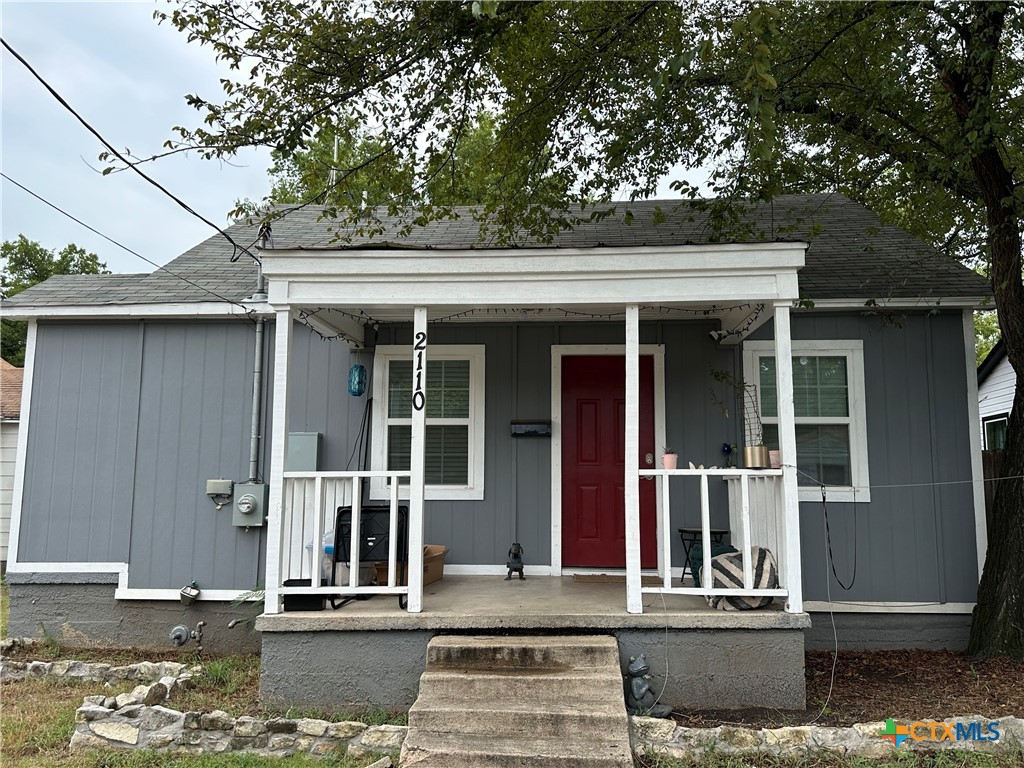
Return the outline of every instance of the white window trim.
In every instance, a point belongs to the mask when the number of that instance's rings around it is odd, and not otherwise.
[[[470,360],[469,447],[468,483],[464,486],[440,485],[426,485],[425,500],[480,500],[484,499],[485,389],[485,345],[429,345],[428,360]],[[371,469],[382,470],[386,468],[387,458],[386,426],[387,420],[388,373],[390,360],[412,360],[412,344],[406,345],[381,345],[376,347],[373,368],[373,399]],[[370,499],[385,500],[391,497],[385,478],[371,478]],[[405,485],[399,488],[399,498],[409,499],[409,486]],[[427,418],[427,424],[442,423],[448,420]],[[428,401],[432,393],[428,388],[426,394]]]
[[[847,361],[851,468],[852,486],[826,486],[828,499],[837,502],[870,502],[870,492],[865,389],[864,378],[863,340],[792,340],[792,353],[794,357],[803,354],[818,356],[844,356]],[[775,357],[776,353],[774,341],[745,341],[743,353],[744,380],[758,390],[758,403],[761,404],[758,359],[763,356]],[[819,487],[800,486],[799,491],[799,501],[821,502],[821,495]],[[797,423],[815,424],[828,424],[839,423],[836,418],[802,418]],[[778,424],[777,418],[766,419],[762,418],[765,423]]]
[[[984,444],[984,450],[994,450],[989,447],[989,437],[987,429],[988,425],[997,422],[1006,422],[1008,425],[1009,413],[1004,413],[1002,414],[995,414],[988,416],[982,417],[982,436]]]

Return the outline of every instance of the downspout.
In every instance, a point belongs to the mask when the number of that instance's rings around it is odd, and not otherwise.
[[[263,382],[263,366],[265,319],[261,317],[256,320],[256,333],[254,359],[254,369],[251,420],[251,430],[248,483],[257,483],[260,443],[261,408]],[[265,301],[267,297],[265,286],[265,279],[260,265],[258,263],[257,288],[252,299]]]

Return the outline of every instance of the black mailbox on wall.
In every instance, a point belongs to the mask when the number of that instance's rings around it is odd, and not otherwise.
[[[511,437],[551,437],[551,421],[526,420],[511,421]]]

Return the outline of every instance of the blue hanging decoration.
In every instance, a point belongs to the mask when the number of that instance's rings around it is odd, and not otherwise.
[[[348,379],[348,391],[350,395],[358,397],[363,395],[366,391],[367,377],[367,372],[365,367],[360,364],[354,364],[350,369]]]

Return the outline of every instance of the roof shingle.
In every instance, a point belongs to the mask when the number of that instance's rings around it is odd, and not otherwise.
[[[720,226],[715,216],[684,201],[644,201],[614,204],[614,214],[557,232],[549,242],[539,242],[523,235],[514,238],[522,248],[657,247],[728,242],[808,241],[806,265],[799,273],[801,294],[811,300],[981,297],[991,295],[990,282],[895,226],[883,225],[872,211],[839,194],[777,196],[771,204],[748,205],[736,221]],[[11,305],[90,305],[195,302],[225,299],[236,302],[254,293],[257,271],[248,256],[231,263],[234,248],[217,234],[150,274],[56,276],[5,301]],[[337,222],[321,216],[321,210],[309,207],[293,211],[273,222],[272,249],[343,249],[360,248],[488,249],[509,247],[482,229],[469,208],[456,209],[458,218],[440,220],[406,230],[404,219],[383,217],[383,232],[374,236],[339,236]],[[249,245],[257,240],[258,228],[253,224],[234,224],[227,231],[236,242]]]

